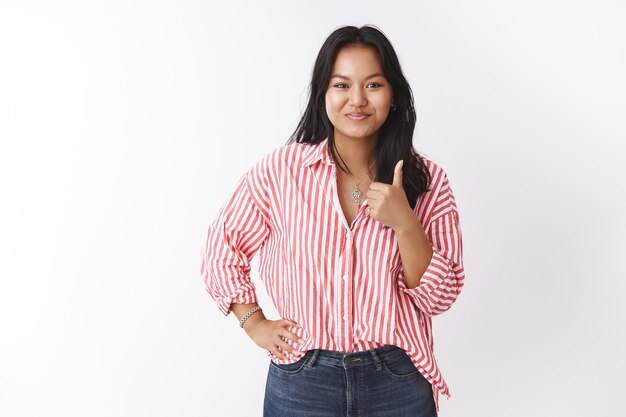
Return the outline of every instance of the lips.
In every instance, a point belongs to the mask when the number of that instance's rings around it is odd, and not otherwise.
[[[370,116],[366,113],[349,113],[345,115],[352,120],[362,120]]]

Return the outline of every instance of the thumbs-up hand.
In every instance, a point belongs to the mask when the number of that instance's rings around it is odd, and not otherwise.
[[[403,179],[403,160],[399,160],[394,169],[393,181],[391,185],[380,182],[372,182],[366,194],[368,202],[370,217],[397,231],[398,229],[415,220],[415,216],[413,211],[410,206],[402,185]]]
[[[403,160],[400,160],[396,165],[394,169],[394,174],[393,178],[392,185],[401,189],[402,189],[403,173],[402,169],[403,167]]]

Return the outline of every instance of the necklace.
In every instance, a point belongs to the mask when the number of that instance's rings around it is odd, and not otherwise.
[[[360,189],[359,186],[366,174],[367,175],[368,175],[371,181],[372,180],[371,176],[369,176],[371,170],[371,169],[376,161],[374,161],[370,166],[367,171],[361,178],[359,181],[355,183],[352,193],[352,198],[355,204],[360,205],[362,200],[363,194]]]

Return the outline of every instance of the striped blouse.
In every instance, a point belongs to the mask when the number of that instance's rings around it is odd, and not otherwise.
[[[456,203],[446,174],[442,168],[427,158],[421,156],[432,175],[431,190],[420,195],[414,210],[433,246],[432,258],[417,287],[407,289],[394,230],[366,215],[367,199],[362,202],[352,223],[348,224],[338,199],[336,166],[330,156],[326,138],[318,144],[294,143],[277,148],[255,163],[239,180],[233,192],[220,208],[210,226],[201,251],[201,273],[208,293],[226,317],[231,303],[258,303],[254,285],[250,278],[250,259],[260,251],[258,273],[280,317],[297,322],[302,328],[286,327],[305,341],[291,358],[279,359],[268,350],[267,354],[275,363],[284,364],[296,362],[310,349],[325,349],[349,352],[366,350],[392,344],[403,348],[426,379],[431,383],[436,407],[439,411],[438,394],[451,396],[434,356],[431,318],[448,310],[457,298],[464,284],[461,231]],[[298,348],[289,338],[285,340],[291,347]]]

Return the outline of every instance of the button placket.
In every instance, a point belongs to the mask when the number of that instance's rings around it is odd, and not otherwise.
[[[345,345],[344,349],[348,350],[352,349],[352,326],[350,322],[350,318],[352,310],[352,286],[350,280],[348,279],[350,272],[350,268],[352,256],[352,235],[349,229],[345,234],[345,242],[341,265],[342,278],[345,285],[342,286],[343,292],[342,306],[343,308],[342,316],[344,324],[344,337]]]

